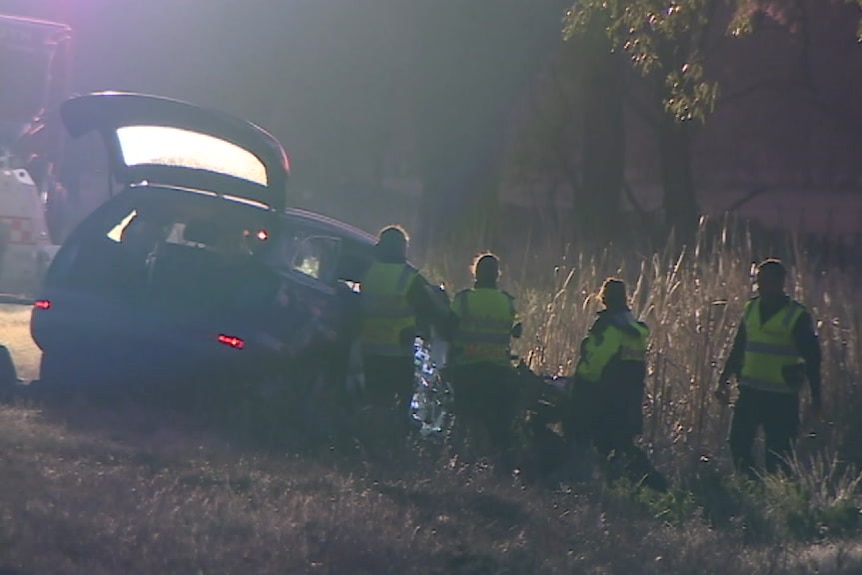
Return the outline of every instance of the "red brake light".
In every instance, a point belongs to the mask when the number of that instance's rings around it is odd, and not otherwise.
[[[51,304],[50,300],[42,299],[44,300],[36,300],[32,306],[36,309],[45,310],[50,309],[51,305]]]
[[[223,334],[219,334],[217,338],[219,342],[234,348],[237,349],[241,349],[244,347],[245,343],[243,339],[233,336]]]

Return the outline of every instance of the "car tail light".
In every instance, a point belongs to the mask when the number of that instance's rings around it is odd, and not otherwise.
[[[220,334],[217,339],[221,343],[227,345],[236,349],[242,349],[245,344],[244,340],[238,337],[224,334]]]
[[[50,300],[44,299],[34,301],[33,307],[36,309],[45,310],[50,309],[51,305]]]

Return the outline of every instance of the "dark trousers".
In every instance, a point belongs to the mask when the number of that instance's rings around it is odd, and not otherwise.
[[[366,387],[365,395],[370,404],[376,407],[394,408],[399,419],[403,416],[404,420],[408,420],[409,413],[408,409],[414,390],[414,361],[412,356],[382,356],[366,354],[363,358],[363,370],[365,375]]]
[[[516,378],[516,374],[512,368],[488,363],[474,363],[454,366],[447,368],[446,375],[450,380],[454,391],[454,405],[453,410],[456,417],[456,425],[466,425],[468,428],[478,426],[485,430],[492,448],[500,455],[510,449],[513,443],[513,423],[519,409],[519,401]]]
[[[797,393],[789,394],[765,391],[741,386],[739,395],[734,407],[734,411],[728,441],[735,468],[754,478],[756,465],[752,451],[753,443],[759,427],[763,426],[766,446],[765,461],[767,473],[773,473],[781,469],[787,469],[783,459],[791,455],[794,442],[799,430],[799,397]]]
[[[579,379],[575,383],[566,429],[567,437],[575,441],[591,441],[603,457],[614,451],[621,453],[635,448],[634,439],[643,432],[642,404],[645,386],[641,380],[608,380],[594,383]]]
[[[660,491],[667,490],[667,481],[652,465],[647,455],[635,442],[636,438],[643,430],[642,404],[644,392],[643,376],[638,376],[608,378],[598,383],[576,380],[568,416],[564,426],[567,440],[574,445],[592,445],[604,462],[607,479],[613,480],[623,477]]]

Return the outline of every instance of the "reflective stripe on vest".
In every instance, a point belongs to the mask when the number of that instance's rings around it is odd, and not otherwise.
[[[746,344],[745,351],[752,353],[759,353],[773,355],[794,357],[798,357],[798,353],[794,345],[788,345],[759,342],[747,342]]]
[[[637,335],[612,323],[600,334],[589,333],[581,347],[582,353],[576,368],[576,375],[590,382],[598,382],[601,378],[606,367],[613,360],[645,362],[649,331],[646,326],[636,321],[629,311],[627,325],[637,330]]]
[[[624,345],[620,350],[620,359],[626,361],[639,361],[644,362],[646,359],[646,348],[631,348]]]
[[[411,354],[411,346],[402,344],[402,334],[411,329],[415,331],[415,323],[414,312],[407,299],[407,294],[414,278],[418,275],[418,271],[406,264],[377,262],[370,267],[361,286],[362,324],[361,340],[363,353],[387,356],[402,356]]]
[[[459,318],[459,326],[455,338],[455,345],[461,352],[461,356],[454,358],[457,363],[469,363],[488,362],[506,365],[509,363],[511,330],[515,320],[515,311],[512,298],[502,290],[491,288],[475,288],[458,293],[453,302],[453,310]]]
[[[743,315],[746,338],[742,371],[740,377],[740,385],[767,391],[786,393],[797,393],[797,387],[786,382],[784,374],[785,369],[804,363],[793,340],[793,327],[804,312],[804,307],[797,302],[792,301],[765,322],[761,322],[760,299],[747,302]]]

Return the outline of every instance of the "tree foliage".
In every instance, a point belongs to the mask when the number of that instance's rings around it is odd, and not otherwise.
[[[664,104],[666,111],[680,120],[703,119],[713,109],[718,92],[718,86],[704,77],[702,44],[709,21],[709,14],[717,0],[676,0],[669,2],[661,0],[581,0],[566,12],[564,34],[566,40],[585,33],[590,23],[596,19],[605,20],[607,33],[615,50],[622,50],[628,55],[634,68],[645,76],[660,74],[664,79]]]
[[[664,80],[664,110],[679,121],[696,120],[704,121],[713,110],[719,93],[718,83],[710,80],[704,70],[704,50],[711,28],[721,10],[731,12],[725,33],[734,36],[742,36],[754,32],[758,19],[765,17],[793,26],[794,14],[805,0],[579,0],[565,13],[563,35],[567,39],[584,34],[593,20],[599,18],[606,22],[606,31],[615,49],[626,53],[635,69],[645,76],[659,74]],[[862,0],[836,0],[848,4],[857,4],[862,10]],[[862,40],[862,19],[857,34]]]

